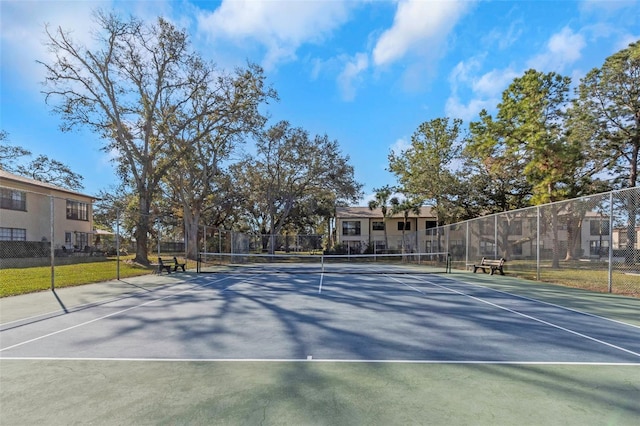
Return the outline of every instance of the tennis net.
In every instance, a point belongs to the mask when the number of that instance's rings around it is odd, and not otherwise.
[[[449,253],[367,254],[346,255],[306,254],[237,254],[201,252],[198,259],[197,272],[202,273],[245,273],[249,274],[276,273],[304,274],[308,273],[363,274],[407,274],[430,273],[449,273],[451,266]]]

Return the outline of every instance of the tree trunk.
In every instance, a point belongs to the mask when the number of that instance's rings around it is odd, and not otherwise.
[[[184,210],[184,218],[185,240],[187,244],[186,256],[190,259],[197,260],[198,248],[198,234],[200,218],[200,211],[192,212],[185,206]]]
[[[149,199],[141,194],[139,200],[139,211],[136,227],[134,234],[136,241],[136,255],[134,261],[137,263],[144,265],[149,265],[148,252],[148,239],[150,215],[149,216],[150,206]]]

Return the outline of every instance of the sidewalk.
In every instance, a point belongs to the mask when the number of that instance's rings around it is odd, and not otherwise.
[[[196,276],[195,272],[183,272],[175,274],[159,275],[152,274],[98,283],[64,288],[22,295],[0,298],[0,325],[37,316],[49,314],[59,314],[73,309],[83,305],[98,303],[142,292],[149,291],[160,286],[188,281]]]

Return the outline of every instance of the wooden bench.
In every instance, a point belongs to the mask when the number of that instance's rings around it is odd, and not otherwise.
[[[505,275],[504,273],[503,266],[506,261],[504,258],[496,259],[490,259],[483,257],[480,264],[473,264],[473,272],[476,273],[478,269],[482,269],[485,274],[488,268],[492,276],[497,270],[501,275]]]
[[[163,260],[162,258],[158,258],[157,270],[156,272],[157,274],[161,274],[165,269],[168,274],[170,274],[171,273],[172,265],[168,264],[171,261],[167,260]]]
[[[173,258],[174,264],[174,272],[175,272],[180,268],[183,270],[181,271],[185,271],[186,262],[182,263],[178,261],[177,257],[174,256]]]

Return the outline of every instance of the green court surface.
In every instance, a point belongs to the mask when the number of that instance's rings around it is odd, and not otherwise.
[[[637,425],[640,414],[640,366],[515,365],[388,363],[256,362],[162,362],[3,360],[0,378],[3,384],[0,423],[4,425],[35,424],[189,424],[268,425],[405,425],[409,424],[524,425]]]
[[[206,277],[190,274],[144,277],[16,297],[0,299],[0,425],[164,425],[638,425],[640,414],[640,300],[528,283],[509,277],[462,273],[416,277],[326,276],[304,275]]]

